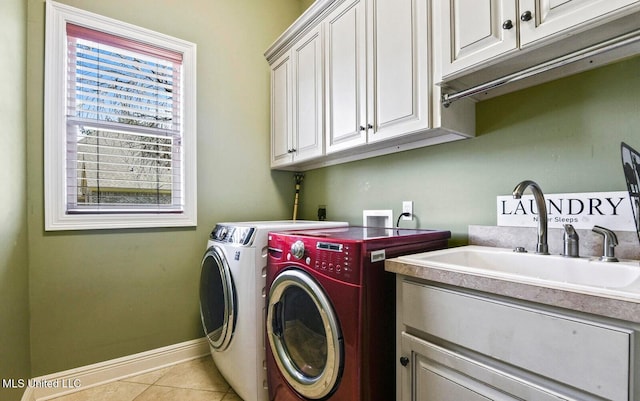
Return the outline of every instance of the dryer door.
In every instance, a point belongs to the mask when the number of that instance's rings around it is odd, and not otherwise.
[[[337,387],[342,373],[344,356],[343,341],[338,319],[330,302],[321,286],[308,274],[299,270],[284,270],[273,281],[269,294],[267,317],[267,334],[272,353],[282,375],[293,389],[306,399],[321,399],[331,394]]]
[[[213,245],[208,249],[203,258],[201,265],[200,292],[200,313],[205,333],[213,350],[222,351],[227,348],[233,336],[236,319],[237,298],[235,288],[228,263],[221,249]]]

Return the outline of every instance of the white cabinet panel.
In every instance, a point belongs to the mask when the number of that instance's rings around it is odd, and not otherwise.
[[[584,48],[636,29],[638,25],[627,21],[621,27],[616,26],[616,20],[640,11],[640,0],[444,0],[434,2],[434,12],[439,16],[442,52],[442,76],[444,81],[450,82],[461,77],[490,66],[500,71],[511,63],[519,70],[579,50],[581,46],[570,42],[572,36],[585,33],[578,41]],[[531,64],[514,59],[526,57],[523,50],[540,50]],[[553,47],[553,55],[545,59],[544,48]]]
[[[402,286],[403,324],[495,359],[610,400],[627,401],[629,396],[631,348],[633,331],[575,319],[456,292],[405,281]]]
[[[292,99],[291,84],[291,60],[288,52],[271,65],[271,166],[276,166],[290,163],[292,160],[292,145],[291,141],[292,129],[292,108],[291,103]]]
[[[430,0],[318,0],[264,53],[272,68],[272,168],[296,170],[314,168],[468,138],[475,134],[475,105],[470,100],[445,109],[441,104],[440,88],[434,84],[434,74],[438,73],[438,67],[433,68],[436,52],[432,43],[433,19]],[[291,57],[281,66],[282,57]]]
[[[636,0],[519,0],[521,16],[528,12],[531,13],[531,19],[527,21],[521,21],[521,43],[523,47],[536,41],[557,34],[567,34],[565,31],[601,18],[624,7],[639,2]]]
[[[365,115],[366,111],[366,81],[365,14],[364,3],[360,0],[347,1],[341,5],[328,16],[325,28],[325,43],[327,47],[326,86],[326,138],[327,152],[330,153],[366,143]]]
[[[322,52],[322,39],[319,26],[311,32],[292,48],[293,68],[293,149],[294,161],[298,162],[321,156],[324,152],[323,139],[323,75]]]
[[[448,0],[435,3],[443,25],[443,77],[453,73],[510,51],[517,49],[517,17],[516,4],[515,0]]]
[[[485,401],[489,400],[504,401],[515,401],[519,400],[536,401],[550,401],[573,400],[569,397],[565,397],[510,374],[407,333],[403,332],[401,336],[401,353],[407,360],[406,366],[400,366],[403,388],[401,392],[402,401]]]
[[[381,141],[429,128],[430,121],[429,84],[430,69],[428,63],[429,46],[428,42],[429,32],[427,2],[423,0],[369,0],[368,2],[348,1],[337,9],[330,17],[326,28],[326,42],[328,47],[327,88],[327,152],[343,150],[359,145]]]
[[[372,47],[375,58],[373,62],[376,67],[374,71],[375,77],[375,82],[372,93],[376,94],[377,106],[375,110],[377,119],[382,124],[401,118],[412,113],[413,84],[413,67],[414,52],[412,44],[413,33],[412,20],[412,0],[395,0],[392,5],[390,1],[373,1],[375,20],[372,26],[374,33]]]
[[[368,123],[370,127],[368,141],[374,142],[426,129],[430,126],[430,112],[429,91],[431,70],[428,63],[430,26],[428,18],[427,2],[423,0],[371,0],[369,9],[370,17],[369,52]]]
[[[491,398],[485,397],[471,390],[460,383],[450,380],[445,377],[441,376],[429,369],[429,365],[425,364],[422,359],[418,359],[416,363],[419,363],[416,374],[416,401],[458,401],[462,400],[469,401],[491,401]],[[516,398],[510,398],[512,401]]]
[[[271,167],[280,167],[322,156],[324,152],[323,123],[323,75],[322,52],[322,37],[319,26],[307,34],[294,44],[292,48],[271,64]]]

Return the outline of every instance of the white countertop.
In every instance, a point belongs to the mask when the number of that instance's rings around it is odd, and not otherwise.
[[[551,288],[547,286],[529,283],[517,282],[502,278],[483,276],[466,272],[456,271],[407,263],[397,258],[385,261],[385,269],[390,272],[410,277],[484,292],[508,297],[572,310],[636,323],[640,323],[640,301],[636,299],[622,299],[604,295],[588,294],[567,289]]]

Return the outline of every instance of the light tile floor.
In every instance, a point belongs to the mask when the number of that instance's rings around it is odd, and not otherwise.
[[[53,399],[55,401],[243,401],[233,391],[216,368],[211,357],[205,357],[149,372],[138,376],[131,377],[114,382],[91,388]]]

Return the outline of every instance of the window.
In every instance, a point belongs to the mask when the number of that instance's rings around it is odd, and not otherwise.
[[[195,78],[195,45],[181,40],[50,1],[47,6],[45,82],[45,230],[188,226],[196,225]]]

